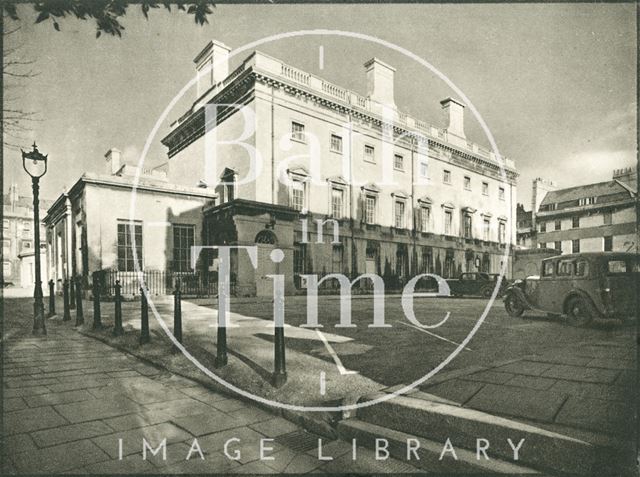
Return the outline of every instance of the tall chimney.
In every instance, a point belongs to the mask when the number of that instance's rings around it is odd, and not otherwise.
[[[195,57],[194,62],[196,64],[197,80],[197,96],[198,98],[213,86],[227,77],[229,73],[229,53],[231,49],[219,41],[211,40],[199,54]]]
[[[122,165],[121,155],[121,151],[116,148],[110,148],[105,155],[106,161],[106,166],[107,174],[114,175],[121,169]]]
[[[447,132],[462,138],[466,138],[464,131],[464,104],[449,97],[441,101],[440,103],[445,114],[445,121],[448,121],[448,125],[446,128]]]
[[[395,108],[394,93],[394,78],[395,68],[392,67],[376,58],[372,58],[364,64],[367,76],[367,96],[371,99],[385,105]]]

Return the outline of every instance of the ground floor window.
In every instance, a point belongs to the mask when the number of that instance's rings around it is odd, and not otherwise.
[[[502,221],[501,220],[499,224],[498,235],[499,243],[501,244],[505,244],[506,242],[506,223]]]
[[[452,278],[455,274],[455,268],[453,251],[449,250],[446,253],[443,274],[443,278]]]
[[[400,278],[404,276],[406,272],[408,259],[408,252],[407,248],[405,244],[398,244],[396,254],[396,277]]]
[[[194,225],[173,225],[173,271],[184,272],[192,270],[191,265],[191,254],[192,248],[195,244],[194,237]]]
[[[611,236],[607,236],[605,237],[604,238],[604,251],[612,251],[613,249],[613,237]]]
[[[395,219],[394,222],[396,228],[404,228],[405,205],[404,201],[400,200],[396,200],[394,208],[394,215]]]
[[[445,235],[452,235],[453,221],[453,214],[451,210],[445,210],[444,215],[444,231]]]
[[[333,244],[332,249],[332,271],[335,273],[341,273],[343,270],[344,248],[342,244]]]
[[[377,273],[377,264],[379,251],[379,247],[377,242],[373,241],[367,241],[365,255],[366,253],[365,273]]]
[[[580,240],[578,239],[574,239],[576,240],[572,240],[572,253],[579,253],[580,251]]]
[[[303,274],[307,273],[306,267],[307,249],[307,244],[303,243],[294,243],[294,274]]]
[[[422,247],[422,265],[421,267],[422,273],[432,273],[433,269],[433,251],[432,247],[428,247],[424,246],[426,247]]]
[[[556,241],[555,240],[554,245],[555,250],[559,251],[561,252],[562,250],[561,241]]]
[[[491,272],[490,271],[490,257],[489,253],[484,253],[482,257],[481,271],[487,273]]]
[[[421,231],[424,232],[428,232],[429,230],[430,214],[430,208],[425,206],[424,206],[420,208],[420,223]]]
[[[126,221],[122,220],[117,222],[117,244],[118,266],[118,271],[135,271],[134,247],[134,243],[133,239],[135,238],[135,246],[138,264],[139,269],[143,269],[143,249],[142,222],[138,221]]]

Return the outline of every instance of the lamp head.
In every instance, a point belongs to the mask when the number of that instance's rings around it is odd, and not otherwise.
[[[43,176],[47,170],[47,163],[48,155],[44,155],[38,151],[35,141],[33,145],[33,150],[29,152],[25,152],[21,150],[23,162],[23,167],[28,174],[33,178],[38,178]]]

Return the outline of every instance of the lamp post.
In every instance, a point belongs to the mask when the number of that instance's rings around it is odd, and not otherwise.
[[[47,173],[47,156],[42,154],[38,151],[36,143],[34,142],[32,151],[24,153],[21,149],[24,170],[28,173],[32,180],[34,215],[35,270],[34,309],[34,315],[33,334],[40,335],[46,335],[46,330],[44,318],[44,308],[41,281],[40,254],[40,231],[39,208],[39,179]]]

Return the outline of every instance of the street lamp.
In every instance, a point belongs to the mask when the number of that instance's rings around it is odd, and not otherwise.
[[[33,196],[34,216],[35,268],[34,310],[34,317],[33,334],[37,334],[46,335],[46,330],[44,318],[44,308],[41,281],[40,254],[40,231],[39,208],[39,179],[46,174],[47,168],[47,156],[42,154],[38,151],[36,143],[34,142],[32,151],[26,153],[21,150],[24,169],[32,179]]]

